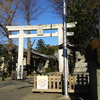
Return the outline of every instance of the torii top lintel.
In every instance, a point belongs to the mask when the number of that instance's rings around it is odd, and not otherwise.
[[[35,25],[21,26],[6,26],[6,29],[7,27],[9,31],[17,31],[22,30],[26,31],[31,30],[37,30],[38,27],[41,26],[43,30],[54,29],[58,29],[58,27],[63,27],[63,24],[49,24],[45,25]],[[67,28],[70,28],[75,27],[75,26],[77,23],[78,22],[75,22],[71,23],[67,23]]]

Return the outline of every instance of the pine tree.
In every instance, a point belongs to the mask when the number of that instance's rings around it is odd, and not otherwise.
[[[45,53],[46,49],[44,40],[40,39],[40,41],[39,39],[36,46],[36,50],[41,53]]]

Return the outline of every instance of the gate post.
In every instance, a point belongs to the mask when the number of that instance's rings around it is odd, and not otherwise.
[[[59,72],[63,72],[63,66],[64,68],[63,63],[63,49],[58,49],[58,53],[59,65]],[[63,34],[62,27],[59,27],[58,30],[58,45],[62,44],[63,42]]]

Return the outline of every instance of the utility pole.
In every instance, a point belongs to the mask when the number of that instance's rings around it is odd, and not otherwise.
[[[67,41],[66,43],[67,35],[67,2],[66,1],[68,0],[63,0],[63,44],[64,44],[63,48],[64,62],[64,91],[65,95],[64,93],[65,97],[68,97],[68,67],[67,54]]]

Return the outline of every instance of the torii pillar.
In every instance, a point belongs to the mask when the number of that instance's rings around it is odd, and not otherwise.
[[[18,60],[17,75],[17,79],[23,79],[23,54],[24,42],[24,38],[39,37],[53,37],[57,36],[56,37],[58,36],[58,45],[62,44],[63,42],[63,32],[62,27],[63,29],[63,24],[50,24],[48,25],[37,25],[21,26],[6,26],[6,28],[10,31],[19,31],[19,34],[15,35],[9,35],[9,38],[19,38],[19,42],[18,55]],[[59,62],[59,72],[63,72],[63,66],[64,68],[63,63],[63,55],[62,57],[63,53],[63,50],[58,50],[59,58],[58,56]],[[57,29],[58,31],[59,32],[51,33],[43,33],[43,30],[54,30],[52,29]],[[74,23],[67,23],[67,28],[71,28],[75,27],[76,23],[77,22],[72,22]],[[37,34],[25,34],[24,31],[31,31],[33,30],[37,31]],[[67,36],[71,36],[74,35],[74,32],[67,32]]]

